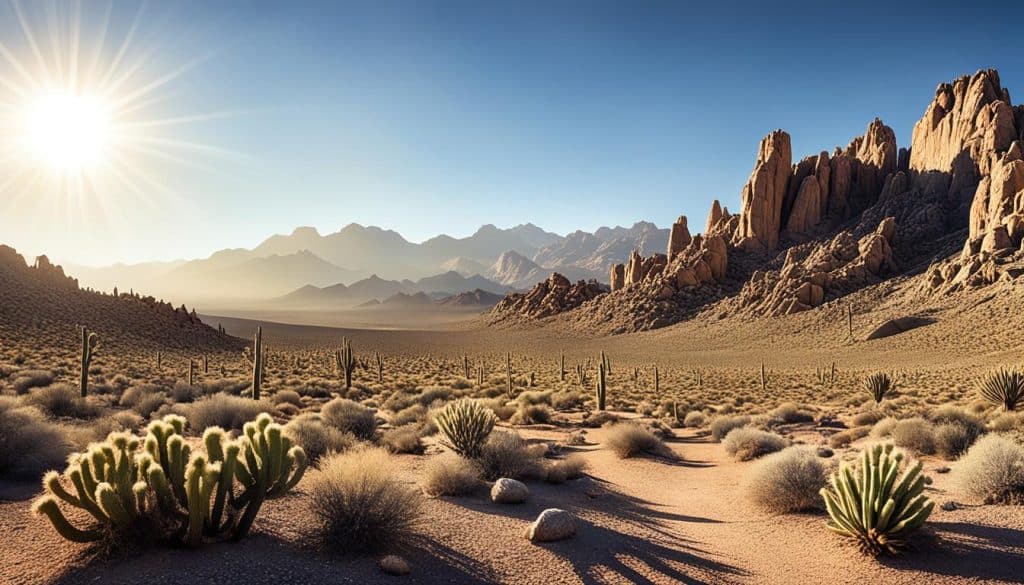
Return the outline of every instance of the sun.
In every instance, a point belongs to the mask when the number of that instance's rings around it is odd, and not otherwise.
[[[68,93],[48,93],[30,100],[25,109],[24,116],[25,143],[31,157],[59,172],[71,173],[92,170],[103,164],[112,139],[112,108],[101,98],[95,95]]]

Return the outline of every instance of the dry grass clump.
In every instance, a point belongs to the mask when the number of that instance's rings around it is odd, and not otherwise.
[[[517,434],[512,432],[495,431],[490,434],[475,460],[481,470],[482,477],[490,482],[504,477],[516,479],[533,478],[543,478],[545,474],[543,459],[544,451],[533,450],[528,442]]]
[[[719,442],[723,440],[726,435],[734,429],[743,427],[749,424],[751,420],[749,416],[741,415],[739,416],[719,416],[712,421],[710,429],[713,439]]]
[[[938,408],[930,414],[930,419],[936,424],[934,432],[936,452],[947,460],[955,459],[968,450],[980,436],[986,432],[985,424],[981,418],[962,409],[950,405]]]
[[[685,427],[696,428],[703,427],[707,422],[707,417],[703,412],[694,410],[687,413],[683,420],[683,424]]]
[[[830,447],[834,449],[844,448],[851,443],[868,435],[871,430],[871,426],[859,426],[835,433],[829,437],[828,442]]]
[[[954,476],[961,491],[970,497],[988,504],[1024,503],[1024,446],[1008,438],[997,435],[988,435],[978,440],[960,460],[954,472]]]
[[[204,395],[202,387],[191,385],[178,381],[173,385],[169,391],[169,395],[175,403],[189,403],[194,401]]]
[[[788,513],[815,510],[823,508],[823,501],[818,491],[825,486],[827,481],[827,471],[820,458],[810,449],[799,447],[790,447],[778,452],[770,454],[753,465],[747,475],[745,486],[746,497],[761,509],[774,514]]]
[[[421,480],[421,487],[426,495],[433,497],[444,496],[461,496],[470,494],[482,484],[480,477],[481,471],[476,463],[452,453],[445,453],[438,457],[433,458],[428,462]]]
[[[619,417],[612,413],[604,411],[596,411],[584,417],[581,423],[583,427],[590,428],[599,428],[610,422],[613,423],[618,421]]]
[[[562,411],[578,409],[584,406],[587,396],[577,391],[564,391],[551,394],[550,403],[555,410]]]
[[[63,427],[47,421],[37,409],[20,405],[17,399],[10,397],[0,397],[0,477],[37,477],[47,470],[60,466],[72,449],[71,441]]]
[[[928,421],[919,417],[897,421],[890,434],[892,441],[896,446],[920,455],[927,455],[936,453],[935,427]]]
[[[56,384],[32,390],[25,398],[28,403],[36,406],[45,414],[54,417],[65,417],[83,419],[92,419],[98,417],[101,413],[100,407],[81,396],[79,389],[66,384]]]
[[[552,394],[550,391],[524,391],[517,396],[516,400],[522,404],[533,405],[545,404],[550,405]]]
[[[892,433],[899,421],[895,418],[891,417],[886,417],[875,423],[871,429],[870,434],[871,437],[877,439],[888,438]]]
[[[41,388],[51,385],[54,381],[54,376],[52,372],[45,370],[26,370],[19,373],[14,379],[12,383],[12,387],[17,394],[24,394],[34,388]]]
[[[781,404],[772,411],[771,416],[772,422],[779,424],[789,424],[811,422],[814,420],[814,414],[805,408],[793,402],[787,402]]]
[[[521,404],[519,408],[514,415],[510,418],[510,422],[515,425],[547,424],[551,422],[553,415],[551,410],[545,404]]]
[[[303,405],[300,394],[298,392],[291,390],[282,390],[275,393],[271,398],[271,402],[276,405],[286,404],[290,404],[301,408]]]
[[[240,430],[246,422],[255,419],[258,414],[265,412],[273,412],[273,406],[268,402],[224,394],[215,394],[196,401],[184,407],[183,413],[189,424],[190,430],[194,433],[202,433],[207,427],[218,426],[228,430],[233,429]]]
[[[389,419],[390,424],[395,427],[399,427],[414,423],[425,421],[429,412],[425,406],[419,404],[415,404],[399,410]]]
[[[885,417],[884,413],[879,408],[873,408],[860,412],[854,415],[851,420],[851,424],[857,427],[874,425]],[[874,407],[874,402],[870,404]]]
[[[381,438],[381,444],[388,448],[392,453],[403,454],[415,454],[422,453],[424,449],[421,439],[418,425],[414,423],[400,427],[390,429],[384,432]]]
[[[296,417],[287,423],[284,428],[284,432],[292,438],[294,442],[303,448],[310,462],[315,462],[327,454],[347,451],[358,443],[358,439],[349,433],[345,433],[334,427],[325,425],[318,414],[308,413]]]
[[[1006,412],[998,415],[989,422],[988,429],[994,432],[1010,432],[1023,426],[1022,421],[1024,421],[1024,415],[1012,412]]]
[[[387,451],[381,448],[365,448],[328,456],[321,461],[307,483],[311,511],[316,519],[319,534],[326,549],[341,552],[375,552],[401,543],[411,537],[422,516],[422,503],[419,496],[392,474],[394,466]]]
[[[377,423],[375,411],[349,399],[337,398],[327,403],[322,407],[321,414],[324,423],[334,427],[344,432],[350,433],[359,439],[366,440],[373,438],[377,428]]]
[[[572,454],[564,458],[548,462],[546,481],[550,483],[558,484],[563,483],[568,480],[573,480],[582,477],[588,465],[582,455],[578,454]]]
[[[605,443],[619,458],[628,458],[642,454],[648,454],[665,457],[672,457],[672,452],[656,434],[648,427],[632,422],[614,424],[608,431]]]
[[[783,449],[789,445],[789,441],[781,436],[767,431],[746,427],[742,427],[731,430],[724,438],[722,442],[726,452],[739,461],[748,461]]]

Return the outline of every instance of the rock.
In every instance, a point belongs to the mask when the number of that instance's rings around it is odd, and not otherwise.
[[[625,272],[625,284],[626,286],[640,282],[642,279],[642,264],[643,260],[638,250],[634,249],[631,253],[629,259]]]
[[[719,202],[716,198],[712,204],[706,221],[705,230],[705,235],[715,232],[723,219],[723,211]]]
[[[621,263],[612,265],[610,272],[610,282],[612,291],[616,291],[622,289],[625,284],[625,265]]]
[[[510,478],[499,478],[493,485],[491,491],[491,500],[496,503],[507,504],[517,504],[525,502],[529,494],[529,489],[524,483]]]
[[[380,559],[379,564],[380,569],[386,574],[396,576],[402,576],[410,574],[410,568],[407,562],[402,557],[395,555],[388,555]]]
[[[894,242],[896,231],[896,223],[894,218],[890,217],[886,217],[878,226],[875,233],[880,235],[891,244]]]
[[[960,507],[955,501],[949,500],[942,503],[940,507],[943,511],[951,512],[956,510]]]
[[[782,207],[791,171],[790,167],[792,159],[790,135],[782,130],[775,130],[761,141],[754,169],[742,192],[741,201],[739,241],[741,246],[750,251],[771,251],[778,247]]]
[[[817,456],[823,458],[831,458],[834,454],[833,450],[829,448],[824,446],[819,446],[816,451]]]
[[[505,296],[488,314],[490,321],[494,322],[523,317],[533,319],[545,318],[577,308],[584,303],[608,292],[607,288],[595,281],[582,281],[572,284],[563,276],[554,272],[548,279],[536,285],[528,293],[511,293]]]
[[[692,240],[690,233],[687,226],[687,220],[686,216],[680,216],[674,224],[671,229],[667,253],[667,259],[671,260],[688,246]]]
[[[548,542],[562,540],[573,536],[576,531],[576,523],[574,517],[569,512],[559,509],[552,508],[544,510],[532,524],[528,527],[526,535],[529,540],[535,542]]]

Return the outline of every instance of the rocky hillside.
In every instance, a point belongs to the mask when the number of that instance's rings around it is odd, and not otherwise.
[[[844,148],[838,147],[794,161],[789,133],[778,129],[762,139],[752,172],[742,191],[740,212],[732,213],[713,202],[701,235],[691,235],[686,217],[679,218],[672,227],[665,252],[646,255],[634,250],[628,261],[610,267],[611,291],[587,301],[539,312],[524,307],[523,298],[547,294],[548,283],[497,305],[487,319],[497,324],[557,316],[553,319],[587,330],[623,332],[663,327],[701,314],[712,314],[717,318],[744,315],[756,317],[794,314],[834,302],[853,292],[900,277],[918,291],[917,300],[1017,278],[1024,235],[1024,105],[1014,107],[995,70],[984,70],[939,86],[922,119],[914,127],[910,147],[898,148],[893,130],[877,118]]]
[[[39,256],[31,266],[12,248],[0,245],[0,319],[0,344],[13,345],[13,340],[36,339],[41,347],[66,345],[73,352],[76,342],[75,325],[83,325],[98,333],[106,352],[126,348],[153,347],[202,350],[207,349],[240,349],[245,342],[222,333],[202,322],[193,311],[129,291],[110,294],[81,289],[77,280],[66,275],[61,267],[51,264],[46,256]]]

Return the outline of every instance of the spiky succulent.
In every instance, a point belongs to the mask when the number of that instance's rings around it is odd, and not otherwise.
[[[983,376],[978,385],[978,392],[984,399],[994,404],[1001,406],[1007,411],[1014,411],[1024,400],[1024,373],[1014,369],[1000,368]]]
[[[887,373],[881,372],[877,372],[869,375],[864,379],[863,386],[865,390],[872,398],[876,404],[880,404],[883,400],[895,390],[896,383]]]
[[[478,457],[487,438],[493,429],[497,418],[493,412],[475,400],[469,399],[463,399],[448,404],[436,417],[435,421],[444,443],[458,454],[464,457],[473,458]]]
[[[922,464],[918,461],[899,476],[903,455],[890,444],[873,446],[864,450],[856,469],[845,462],[831,477],[829,486],[821,490],[830,518],[826,526],[834,532],[846,537],[856,539],[860,548],[864,553],[876,556],[884,552],[896,554],[907,546],[906,537],[922,526],[934,508],[934,502],[923,494],[924,487],[932,481],[921,473]]]

